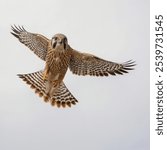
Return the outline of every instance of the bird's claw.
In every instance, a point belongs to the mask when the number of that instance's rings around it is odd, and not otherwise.
[[[48,77],[48,75],[46,71],[43,73],[43,80],[46,81]]]
[[[57,86],[59,82],[56,80],[55,79],[52,83],[54,87],[58,87]]]

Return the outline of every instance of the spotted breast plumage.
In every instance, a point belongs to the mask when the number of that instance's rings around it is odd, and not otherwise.
[[[14,25],[11,32],[15,37],[19,39],[19,41],[25,45],[31,50],[40,58],[45,61],[45,66],[43,70],[32,73],[26,74],[18,74],[19,77],[33,88],[38,95],[43,98],[45,102],[50,102],[52,106],[63,107],[69,106],[70,108],[72,104],[76,104],[78,101],[70,92],[63,82],[63,80],[68,69],[68,67],[73,74],[80,75],[101,76],[105,76],[128,73],[129,70],[133,70],[135,65],[134,61],[128,61],[124,63],[117,63],[105,60],[98,57],[94,55],[86,53],[82,53],[70,47],[66,36],[62,34],[55,34],[50,41],[45,36],[38,34],[28,32],[22,27],[18,26],[18,27]]]

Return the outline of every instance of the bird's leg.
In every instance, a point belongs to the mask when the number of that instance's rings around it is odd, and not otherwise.
[[[49,71],[49,69],[47,65],[46,64],[43,74],[43,80],[46,81],[48,77]]]
[[[48,77],[48,70],[44,70],[43,75],[43,80],[46,81]]]
[[[55,80],[51,83],[53,83],[53,87],[57,87],[59,84],[59,80]]]
[[[59,86],[61,83],[65,75],[66,74],[62,73],[64,74],[58,73],[54,76],[54,80],[53,78],[52,82],[54,88],[60,87]]]

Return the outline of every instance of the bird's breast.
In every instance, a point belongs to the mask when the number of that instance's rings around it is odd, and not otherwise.
[[[47,59],[46,58],[46,63],[49,67],[49,70],[52,72],[50,73],[57,75],[55,74],[62,73],[66,73],[69,63],[69,59],[70,57],[64,52],[60,52],[50,51],[52,52],[48,52]]]

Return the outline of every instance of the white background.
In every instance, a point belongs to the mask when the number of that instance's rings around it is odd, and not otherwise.
[[[149,0],[83,0],[85,1],[73,0],[68,1],[62,0],[49,0],[45,1],[35,0],[27,0],[29,1],[17,0],[13,1],[9,0],[1,0],[0,11],[1,20],[0,29],[0,49],[1,53],[0,66],[1,70],[0,87],[0,149],[5,150],[47,150],[110,150],[149,150],[149,54]],[[42,61],[10,34],[12,24],[23,25],[28,31],[42,34],[50,38],[56,33],[62,33],[66,35],[71,46],[72,47],[83,52],[89,52],[105,59],[117,62],[123,62],[131,59],[135,60],[137,65],[133,71],[126,75],[106,78],[88,77],[82,77],[74,75],[69,71],[64,79],[67,86],[74,95],[79,101],[78,105],[65,109],[58,109],[46,104],[26,85],[15,75],[19,73],[28,73],[40,70],[44,68],[44,62]]]

